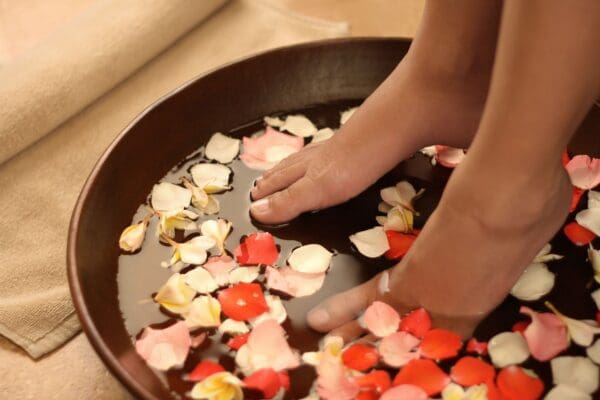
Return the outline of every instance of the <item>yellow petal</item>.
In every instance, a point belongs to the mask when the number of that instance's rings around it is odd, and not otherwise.
[[[220,372],[211,375],[200,382],[194,385],[190,394],[193,399],[204,400],[243,400],[242,381],[234,375],[229,372]]]
[[[220,304],[216,299],[209,295],[204,296],[200,296],[192,301],[188,311],[184,313],[186,325],[191,329],[202,327],[208,328],[212,327],[216,327],[220,325],[220,318],[221,308]]]
[[[217,220],[208,220],[202,223],[201,227],[200,227],[202,235],[208,237],[212,239],[216,242],[216,245],[220,252],[219,254],[224,254],[224,243],[232,228],[232,224],[224,219],[219,219]]]
[[[180,314],[188,310],[193,299],[196,294],[195,290],[185,284],[185,278],[178,273],[174,273],[168,280],[159,290],[157,294],[155,295],[154,300],[169,311]]]
[[[119,244],[120,248],[124,250],[129,252],[133,252],[139,249],[143,242],[145,235],[147,223],[143,221],[137,224],[131,225],[124,229],[121,235],[119,240]]]

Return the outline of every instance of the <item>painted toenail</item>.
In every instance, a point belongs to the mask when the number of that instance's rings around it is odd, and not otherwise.
[[[330,320],[330,316],[328,312],[323,309],[317,309],[315,310],[310,312],[308,316],[309,322],[313,325],[323,325],[327,324]]]
[[[269,202],[267,198],[266,198],[253,202],[251,205],[251,210],[256,213],[262,213],[268,210],[269,206]]]

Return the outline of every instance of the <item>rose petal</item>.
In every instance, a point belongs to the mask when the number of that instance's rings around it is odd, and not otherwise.
[[[396,386],[384,392],[380,398],[380,400],[428,400],[428,395],[424,390],[417,386],[409,384],[401,384],[403,385]]]
[[[329,128],[322,128],[317,131],[313,136],[311,143],[316,143],[328,140],[333,137],[335,133],[333,129]]]
[[[271,290],[274,290],[294,296],[294,292],[287,282],[285,278],[277,269],[270,267],[266,267],[265,274],[267,280],[266,283],[266,287]]]
[[[540,361],[548,361],[567,348],[569,344],[567,329],[563,321],[553,314],[547,313],[537,313],[526,307],[521,307],[520,312],[531,317],[532,321],[525,330],[523,334],[533,357]]]
[[[561,255],[551,253],[552,247],[550,243],[546,243],[540,251],[536,256],[532,262],[533,263],[544,263],[552,261],[559,260],[563,258],[563,256]]]
[[[365,256],[371,258],[379,257],[389,250],[389,246],[387,237],[383,227],[377,227],[373,228],[350,235],[349,239],[356,247],[359,252]]]
[[[354,400],[359,391],[358,385],[351,379],[343,365],[337,358],[325,352],[317,368],[317,392],[322,399],[329,400]]]
[[[230,339],[227,343],[227,344],[230,348],[234,350],[238,350],[244,345],[248,342],[249,333],[245,333],[247,334],[243,334],[237,335]]]
[[[421,338],[431,329],[432,325],[432,321],[430,316],[428,312],[423,308],[419,308],[410,312],[402,318],[399,329],[402,331],[407,332],[416,337]]]
[[[287,313],[285,308],[281,300],[278,296],[272,295],[266,295],[265,299],[268,306],[268,310],[257,317],[250,320],[250,323],[255,326],[268,319],[276,320],[281,325],[287,318]]]
[[[258,267],[240,267],[232,270],[229,274],[229,281],[231,284],[235,284],[243,282],[246,283],[251,283],[255,281],[259,276],[260,268]]]
[[[533,301],[538,300],[549,293],[555,285],[555,275],[549,271],[546,265],[542,263],[535,263],[528,266],[512,289],[511,294],[518,299],[524,301]]]
[[[300,358],[297,352],[292,350],[287,343],[284,330],[276,321],[268,319],[259,324],[251,331],[246,344],[241,347],[236,355],[236,362],[247,376],[257,370],[264,368],[272,368],[276,371],[281,371],[298,367],[300,363]]]
[[[243,380],[246,388],[257,390],[261,392],[265,399],[271,399],[278,393],[281,387],[281,383],[277,372],[270,368],[265,368],[256,371]]]
[[[164,371],[176,367],[181,367],[187,357],[191,343],[191,339],[189,331],[184,322],[180,321],[164,329],[154,329],[149,327],[145,328],[140,338],[135,343],[136,352],[153,368]]]
[[[151,196],[151,204],[153,209],[160,212],[169,212],[181,210],[189,206],[191,201],[192,194],[190,190],[174,184],[166,182],[164,182],[154,185]]]
[[[358,376],[354,379],[355,383],[363,390],[368,390],[373,392],[376,394],[380,394],[388,390],[392,386],[392,382],[390,376],[386,371],[380,370],[375,370],[371,372],[364,375]]]
[[[216,282],[219,286],[224,286],[230,284],[230,272],[235,268],[236,264],[234,260],[230,257],[226,255],[220,256],[214,256],[209,258],[207,262],[203,266],[203,268],[210,272],[210,273]]]
[[[600,339],[597,339],[594,344],[586,349],[586,353],[589,358],[596,364],[600,364]]]
[[[488,386],[484,384],[469,387],[466,391],[460,386],[451,382],[448,386],[446,386],[442,392],[442,400],[492,400],[491,396],[488,399]]]
[[[465,387],[477,385],[493,380],[495,376],[495,370],[493,366],[478,358],[466,356],[458,360],[451,370],[450,376],[453,381]]]
[[[193,166],[190,170],[194,183],[201,189],[207,193],[217,193],[230,189],[229,181],[232,170],[224,165],[212,163],[200,163]]]
[[[585,190],[573,186],[571,201],[569,212],[572,212],[576,210],[583,194]]]
[[[531,375],[521,368],[516,366],[510,366],[500,371],[497,381],[498,388],[501,394],[507,398],[507,400],[536,400],[540,398],[543,392],[544,388],[543,382],[537,377]]]
[[[380,301],[374,301],[365,311],[363,315],[363,321],[367,329],[376,336],[382,338],[387,336],[397,331],[400,323],[400,317],[396,310],[390,306]]]
[[[417,236],[412,234],[408,234],[387,230],[385,232],[388,242],[389,246],[389,250],[385,254],[386,258],[393,260],[401,259],[407,253],[414,242]]]
[[[333,254],[325,249],[324,247],[318,244],[310,244],[299,247],[293,250],[288,260],[288,263],[292,269],[298,272],[307,273],[324,273],[329,267]]]
[[[212,361],[207,360],[203,360],[190,372],[188,376],[188,380],[195,382],[199,382],[216,373],[223,372],[225,371],[225,368],[219,364]]]
[[[224,314],[230,318],[240,321],[244,321],[258,316],[268,310],[268,307],[260,285],[255,283],[239,283],[229,288],[221,290],[218,295],[218,299],[221,305]]]
[[[354,344],[345,349],[342,354],[342,361],[346,367],[359,371],[363,371],[370,369],[376,365],[379,359],[379,353],[375,347],[365,344]]]
[[[215,246],[216,242],[211,238],[204,236],[197,236],[184,243],[179,244],[177,248],[180,260],[185,263],[199,265],[203,264],[207,258],[207,251]]]
[[[227,319],[221,323],[218,328],[219,332],[232,335],[239,335],[244,334],[249,332],[249,329],[245,322],[241,321],[237,321],[232,319]]]
[[[529,358],[530,355],[527,343],[521,334],[510,332],[503,332],[492,337],[488,344],[488,350],[491,360],[496,367],[501,368],[508,366],[522,363]]]
[[[421,340],[408,333],[404,332],[396,332],[384,337],[381,341],[378,348],[383,361],[389,366],[397,368],[404,366],[410,361],[414,359],[419,358],[419,354],[415,351]]]
[[[352,116],[354,113],[358,108],[359,107],[354,107],[340,113],[340,125],[342,125],[346,123]]]
[[[393,382],[394,386],[405,384],[409,384],[417,386],[424,390],[429,397],[434,396],[440,393],[451,381],[449,376],[440,369],[436,363],[428,359],[416,359],[410,361],[407,365],[402,368],[396,376]]]
[[[224,164],[232,162],[239,152],[240,140],[229,137],[218,132],[213,134],[206,146],[205,151],[205,156],[210,159],[212,159]]]
[[[600,236],[600,208],[589,208],[578,212],[575,218],[578,224],[589,231],[594,233],[595,236]]]
[[[291,295],[295,297],[301,297],[310,296],[320,290],[324,283],[326,275],[325,273],[302,273],[287,267],[279,268],[278,272],[285,279]]]
[[[436,152],[435,157],[437,162],[442,165],[448,168],[452,168],[456,167],[459,163],[463,161],[466,155],[463,149],[454,148],[447,146],[436,145]]]
[[[281,126],[281,130],[303,138],[312,136],[317,132],[317,128],[315,126],[308,118],[302,115],[290,115],[285,118],[285,123]]]
[[[564,233],[571,242],[577,246],[583,246],[588,244],[596,238],[596,234],[588,229],[580,225],[576,222],[571,222],[564,226],[563,231]],[[589,211],[588,209],[583,211]]]
[[[182,313],[188,310],[192,301],[196,294],[196,291],[190,287],[185,282],[185,276],[175,272],[159,290],[157,294],[155,295],[154,300],[166,309],[174,313]]]
[[[281,127],[285,122],[285,121],[278,117],[274,117],[267,116],[263,117],[263,120],[266,125],[274,127]]]
[[[550,303],[546,302],[546,306],[551,309],[556,316],[566,325],[570,338],[577,344],[583,347],[589,346],[593,341],[595,335],[600,333],[600,328],[595,321],[582,321],[570,318],[561,313]]]
[[[195,290],[199,293],[206,294],[210,293],[214,291],[219,287],[210,272],[205,269],[201,267],[197,267],[192,270],[184,274],[186,284]]]
[[[401,181],[393,187],[388,187],[381,190],[380,195],[383,201],[391,206],[399,206],[407,210],[414,211],[413,204],[413,200],[422,194],[423,190],[417,192],[411,183],[407,181]]]
[[[561,384],[575,388],[585,393],[592,394],[598,389],[599,384],[600,368],[586,357],[568,356],[556,357],[551,361],[551,365],[553,380],[556,385],[561,385]]]
[[[242,265],[272,265],[277,261],[279,254],[273,236],[267,232],[258,232],[247,236],[239,246],[235,250],[235,255],[238,262]]]
[[[200,296],[193,300],[189,309],[184,314],[186,325],[191,329],[199,328],[201,327],[206,328],[217,327],[220,323],[220,319],[221,307],[218,301],[208,294],[204,296]]]
[[[581,189],[591,189],[600,184],[600,159],[592,158],[587,155],[577,155],[570,160],[565,167],[573,185]]]
[[[219,254],[224,254],[224,244],[225,240],[231,231],[232,227],[231,223],[223,219],[219,219],[217,220],[207,220],[202,223],[200,227],[201,232],[203,236],[212,239],[216,244],[216,246],[219,250]]]
[[[195,384],[190,393],[191,398],[200,400],[211,399],[243,400],[242,381],[234,375],[229,372],[220,372],[211,375],[202,381]]]
[[[595,278],[597,282],[600,282],[600,250],[597,250],[593,248],[592,244],[591,243],[588,249],[588,258],[591,264],[594,271]],[[600,304],[600,302],[597,302],[597,304]],[[600,306],[597,307],[600,308]]]
[[[471,338],[467,343],[466,347],[466,351],[470,353],[473,353],[481,355],[487,355],[488,353],[488,343],[486,342],[481,342],[479,341],[475,338]]]
[[[454,357],[457,355],[462,346],[462,342],[460,336],[450,331],[442,329],[431,329],[424,336],[419,347],[420,354],[425,357],[436,360],[441,360]]]
[[[548,393],[544,398],[544,400],[592,400],[592,397],[586,393],[584,393],[575,388],[569,386],[563,385],[558,385],[548,392]]]
[[[243,137],[244,150],[240,157],[245,164],[250,168],[255,169],[268,169],[272,167],[288,155],[299,151],[304,145],[304,140],[300,137],[296,137],[279,132],[270,127],[267,127],[264,134],[252,137]]]

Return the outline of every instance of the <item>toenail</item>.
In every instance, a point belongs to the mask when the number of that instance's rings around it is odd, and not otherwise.
[[[269,203],[268,198],[264,198],[254,202],[251,205],[251,209],[253,212],[262,213],[268,210],[269,206]]]
[[[316,309],[318,310],[311,311],[308,316],[309,322],[313,325],[324,325],[328,323],[330,319],[330,315],[329,314],[326,310],[322,309]]]

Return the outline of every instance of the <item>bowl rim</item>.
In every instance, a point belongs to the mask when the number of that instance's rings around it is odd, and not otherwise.
[[[195,83],[223,69],[229,68],[235,64],[246,62],[274,53],[322,47],[332,45],[340,45],[360,43],[375,43],[382,44],[394,42],[410,42],[411,38],[401,37],[345,37],[312,41],[278,47],[262,51],[227,62],[198,75],[163,95],[147,106],[122,129],[103,152],[94,165],[81,190],[72,213],[68,229],[67,254],[67,275],[69,287],[75,310],[84,333],[95,351],[106,365],[108,370],[135,396],[147,399],[157,398],[152,394],[124,369],[116,356],[112,353],[104,339],[97,329],[85,302],[80,281],[76,246],[79,236],[79,226],[83,209],[91,190],[97,179],[109,156],[133,127],[155,108]]]

